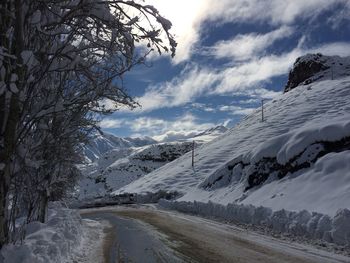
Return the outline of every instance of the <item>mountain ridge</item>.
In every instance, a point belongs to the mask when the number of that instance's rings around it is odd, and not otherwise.
[[[180,201],[214,202],[225,205],[231,202],[247,205],[264,206],[273,209],[285,209],[293,211],[307,210],[333,215],[339,208],[349,208],[350,193],[346,190],[350,185],[350,172],[343,169],[350,160],[346,151],[350,149],[349,145],[338,150],[329,145],[336,144],[350,136],[350,80],[346,63],[342,65],[338,63],[334,69],[333,78],[329,75],[319,78],[317,73],[309,84],[302,82],[296,87],[265,104],[264,110],[265,118],[262,123],[260,109],[257,109],[234,127],[212,141],[199,147],[196,151],[194,168],[192,167],[189,153],[147,175],[147,181],[143,177],[113,193],[143,193],[160,191],[181,193]],[[333,186],[332,193],[325,194],[328,188],[327,184]],[[326,61],[339,61],[339,57],[335,56]],[[297,61],[309,60],[310,54]],[[279,169],[287,169],[280,175]],[[324,178],[318,182],[317,176]]]

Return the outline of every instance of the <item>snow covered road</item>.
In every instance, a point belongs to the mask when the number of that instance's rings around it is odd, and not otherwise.
[[[245,262],[253,263],[258,262],[313,262],[317,263],[332,262],[350,262],[350,258],[319,250],[312,247],[288,242],[248,231],[237,227],[197,217],[170,211],[159,210],[153,207],[140,206],[136,207],[110,207],[94,209],[86,209],[81,211],[82,217],[97,220],[108,221],[113,226],[108,229],[105,242],[104,257],[104,262],[118,262],[118,258],[131,259],[135,262]]]

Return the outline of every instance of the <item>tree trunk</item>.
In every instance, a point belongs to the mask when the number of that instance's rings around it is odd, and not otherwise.
[[[8,231],[7,212],[7,196],[9,187],[8,182],[8,176],[4,169],[0,172],[0,250],[2,246],[8,242]]]
[[[0,172],[0,248],[9,241],[8,216],[8,211],[7,210],[9,189],[12,177],[11,170],[16,151],[17,142],[16,140],[18,124],[20,122],[21,114],[21,106],[18,93],[16,94],[12,93],[10,98],[6,97],[4,93],[0,97],[0,163],[1,167]],[[6,72],[3,80],[8,86],[13,73],[17,74],[18,78],[17,85],[17,89],[21,90],[24,83],[24,70],[21,64],[22,62],[20,55],[23,50],[24,43],[23,36],[23,27],[22,0],[15,0],[15,2],[9,1],[6,6],[2,6],[2,15],[4,15],[2,22],[6,22],[0,27],[2,31],[6,26],[8,27],[14,25],[14,36],[13,43],[4,37],[1,38],[2,44],[9,52],[17,57],[17,59],[10,58],[6,58],[6,63],[3,63]],[[12,24],[14,18],[9,15],[12,11],[12,5],[14,2],[15,18],[15,23]]]
[[[40,223],[45,223],[47,218],[47,216],[48,202],[49,198],[47,194],[47,191],[43,191],[41,194],[40,202],[39,206],[38,217],[38,221],[42,222]]]

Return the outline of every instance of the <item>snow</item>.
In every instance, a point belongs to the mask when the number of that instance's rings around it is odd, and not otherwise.
[[[122,148],[117,148],[108,152],[102,156],[93,163],[81,168],[84,177],[80,180],[78,197],[80,200],[87,199],[104,197],[108,195],[112,192],[151,172],[191,150],[193,144],[189,142],[184,142],[182,143],[163,143],[140,147]]]
[[[122,138],[115,136],[111,134],[105,133],[101,134],[97,133],[92,136],[90,141],[87,145],[83,146],[84,155],[87,162],[92,163],[103,155],[107,152],[115,149],[135,147],[138,147],[152,144],[157,142],[150,137],[130,138]]]
[[[88,146],[84,147],[85,157],[86,160],[94,161],[80,167],[84,176],[79,183],[79,191],[78,198],[81,199],[101,198],[149,173],[191,150],[193,145],[194,140],[196,149],[201,143],[209,141],[227,131],[224,126],[218,126],[201,132],[198,132],[177,142],[156,143],[156,141],[149,137],[129,138],[120,138],[110,134],[106,133],[102,135],[96,134]]]
[[[173,201],[169,201],[162,199],[158,203],[162,208],[172,209],[186,213],[190,213],[206,217],[215,218],[223,220],[257,225],[265,228],[279,234],[288,234],[294,236],[306,237],[310,239],[321,239],[327,242],[331,242],[339,245],[350,246],[350,210],[344,209],[339,210],[333,218],[323,214],[317,213],[311,213],[306,210],[295,212],[288,211],[284,209],[273,211],[269,208],[263,207],[256,207],[251,205],[235,204],[231,204],[223,205],[210,202],[206,203],[199,202]]]
[[[331,215],[335,215],[339,208],[349,208],[350,192],[350,151],[346,151],[339,153],[330,153],[321,158],[317,161],[312,169],[302,172],[298,175],[287,177],[281,180],[276,180],[254,191],[245,199],[240,203],[247,204],[261,205],[277,209],[285,209],[295,211],[301,210],[300,208],[308,210]]]
[[[337,141],[349,135],[350,127],[350,119],[346,116],[340,116],[328,121],[325,123],[321,120],[311,121],[299,128],[266,141],[257,146],[249,155],[242,158],[246,160],[250,158],[249,162],[255,163],[266,157],[272,157],[276,156],[278,163],[285,164],[291,159],[301,153],[307,146],[319,141]]]
[[[348,148],[320,155],[324,149],[322,142],[338,142],[342,139],[350,137],[350,77],[344,77],[343,71],[335,71],[334,75],[337,79],[320,79],[308,85],[302,85],[276,98],[265,105],[264,112],[266,120],[261,123],[261,111],[257,109],[240,123],[222,135],[210,142],[198,147],[195,154],[195,166],[191,168],[191,153],[187,154],[128,185],[113,193],[143,193],[165,191],[182,193],[182,197],[177,201],[198,201],[206,203],[209,201],[224,205],[231,203],[268,207],[274,211],[282,209],[298,212],[305,210],[322,213],[333,217],[339,209],[350,209],[350,162]],[[267,179],[256,185],[250,185],[249,179],[256,171],[265,172]],[[287,165],[298,168],[294,171],[286,172],[280,180],[280,174],[272,169],[274,165]],[[272,158],[270,165],[267,161],[266,157]]]
[[[101,250],[102,238],[101,239],[102,227],[99,223],[90,221],[82,220],[78,211],[65,208],[58,203],[50,204],[48,221],[44,224],[39,222],[34,221],[27,225],[26,230],[26,236],[23,243],[5,245],[0,252],[0,262],[2,255],[4,263],[49,263],[76,262],[77,258],[82,260],[78,262],[88,262],[83,260],[87,258],[97,259]],[[99,262],[93,260],[90,262]]]

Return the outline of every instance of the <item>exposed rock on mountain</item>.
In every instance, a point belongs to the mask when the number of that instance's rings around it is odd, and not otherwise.
[[[329,56],[325,56],[319,53],[317,54],[308,54],[304,56],[298,58],[294,64],[292,70],[290,71],[288,81],[284,89],[284,92],[288,92],[301,84],[306,85],[320,79],[333,79],[350,75],[350,57]]]

